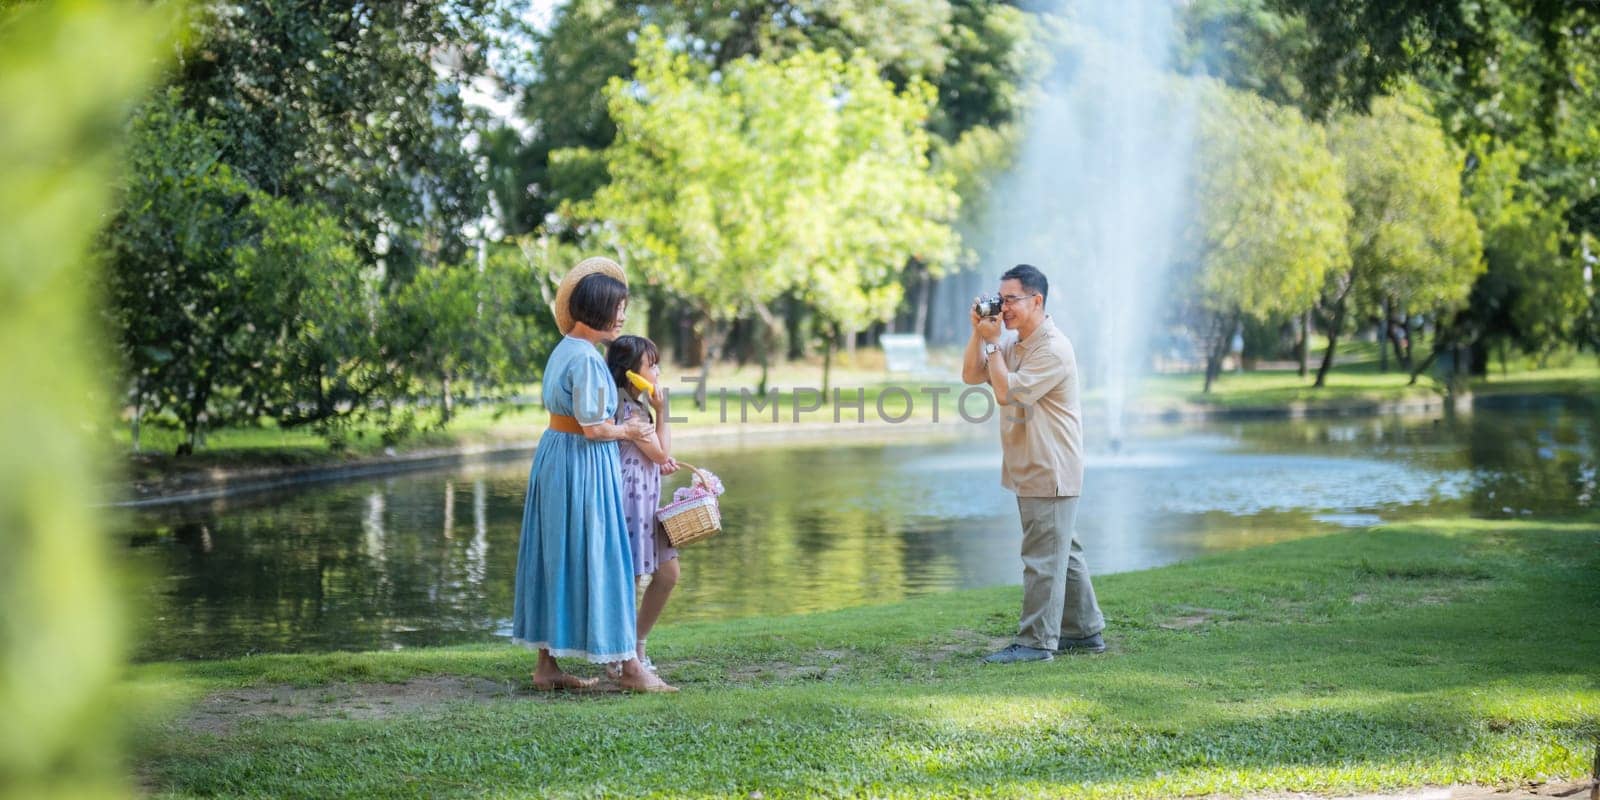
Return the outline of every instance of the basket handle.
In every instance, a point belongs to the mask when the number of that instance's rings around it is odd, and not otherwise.
[[[709,481],[708,474],[702,469],[696,466],[683,461],[678,461],[679,467],[686,467],[692,472],[694,477],[691,481],[691,484],[698,483],[703,486],[709,486]]]

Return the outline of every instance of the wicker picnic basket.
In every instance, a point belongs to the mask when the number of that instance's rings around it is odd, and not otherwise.
[[[681,547],[711,537],[721,531],[721,520],[718,496],[721,490],[720,481],[712,474],[702,469],[679,461],[681,466],[688,467],[693,473],[691,489],[688,496],[660,508],[657,512],[657,519],[663,527],[669,541],[675,547]]]

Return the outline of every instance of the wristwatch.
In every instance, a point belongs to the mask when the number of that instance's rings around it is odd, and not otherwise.
[[[998,343],[989,342],[984,344],[983,348],[983,352],[986,356],[995,352],[1000,348]]]

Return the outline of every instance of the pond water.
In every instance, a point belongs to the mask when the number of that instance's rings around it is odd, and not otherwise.
[[[118,527],[139,588],[137,655],[143,659],[216,658],[250,653],[380,649],[505,639],[508,628],[528,458],[486,465],[308,487],[299,490],[123,512]],[[1095,574],[1141,569],[1208,553],[1426,515],[1519,517],[1578,514],[1599,502],[1600,409],[1585,399],[1505,400],[1459,416],[1282,420],[1146,426],[1116,450],[1091,443],[1078,528]],[[1000,455],[995,433],[975,426],[949,437],[882,444],[823,443],[680,448],[679,456],[717,472],[725,481],[724,534],[684,550],[682,578],[664,622],[833,609],[955,589],[1020,583],[1019,531],[1014,498],[998,486]]]

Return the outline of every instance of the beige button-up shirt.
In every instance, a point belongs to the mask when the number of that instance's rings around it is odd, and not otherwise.
[[[1003,461],[1001,485],[1021,497],[1075,497],[1081,495],[1083,476],[1082,416],[1080,407],[1078,373],[1074,349],[1048,316],[1026,340],[1004,337],[999,350],[1008,368],[1007,404],[999,408]]]

